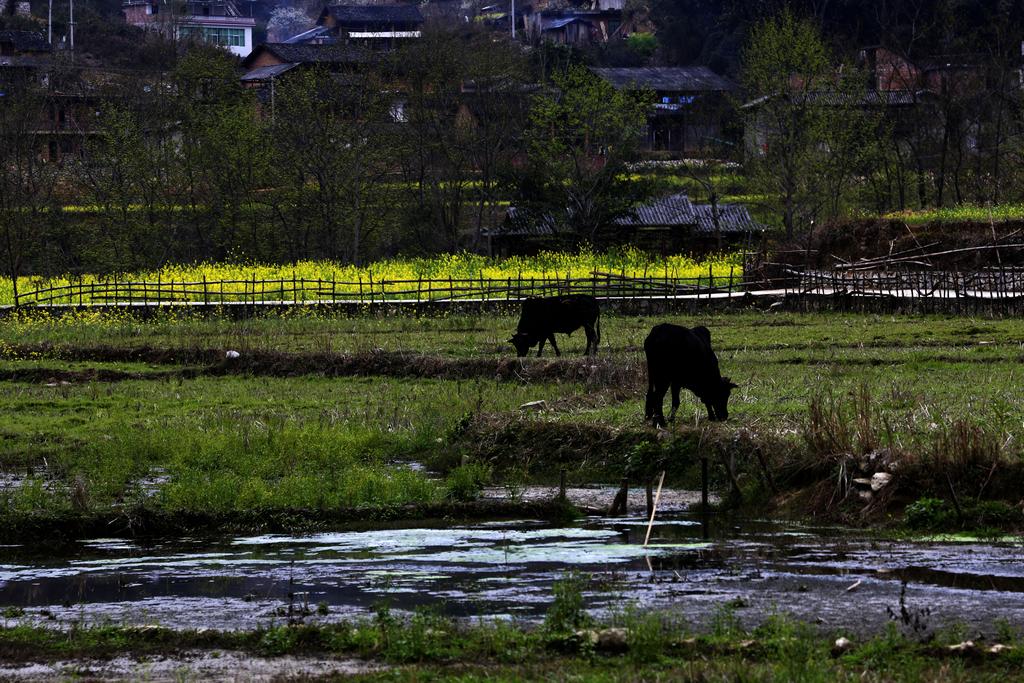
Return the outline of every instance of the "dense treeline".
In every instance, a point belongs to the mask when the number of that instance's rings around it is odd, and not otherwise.
[[[160,68],[111,70],[58,53],[44,87],[26,85],[0,105],[0,214],[6,273],[103,272],[156,267],[169,262],[242,259],[278,262],[321,257],[356,264],[381,257],[486,248],[485,228],[499,223],[509,202],[559,222],[580,241],[600,245],[606,229],[633,204],[656,190],[686,185],[696,200],[717,203],[725,195],[742,194],[764,219],[794,236],[837,216],[969,203],[1020,201],[1024,196],[1024,125],[1020,70],[1021,2],[911,0],[807,2],[654,1],[626,8],[658,30],[648,63],[697,62],[717,64],[740,82],[726,134],[703,151],[714,163],[693,163],[659,174],[634,168],[650,95],[617,91],[581,66],[589,60],[616,57],[609,51],[583,53],[555,46],[525,47],[476,28],[431,26],[422,39],[349,71],[295,70],[261,91],[242,87],[235,61],[215,49],[171,44],[156,36],[136,41]],[[968,76],[898,106],[864,105],[873,81],[854,48],[876,39],[909,56],[970,52]],[[63,109],[80,118],[81,148],[63,148],[73,135],[40,135],[63,118]],[[725,172],[719,161],[736,162],[738,170]]]
[[[487,250],[482,230],[499,222],[510,199],[556,212],[585,241],[599,224],[630,208],[616,193],[643,126],[645,109],[635,95],[617,92],[578,66],[556,73],[550,87],[539,86],[528,54],[517,45],[474,31],[459,33],[437,30],[394,54],[380,56],[371,64],[340,73],[317,68],[299,69],[262,90],[242,87],[234,61],[218,50],[192,46],[167,73],[125,72],[90,83],[82,96],[82,80],[96,76],[90,69],[57,65],[48,88],[26,85],[0,106],[0,202],[7,273],[129,270],[182,261],[239,259],[276,262],[318,257],[358,264],[375,258],[467,249]],[[585,161],[576,178],[563,183],[563,174],[575,162]],[[570,204],[588,213],[565,214]],[[70,148],[68,140],[83,140],[81,148]],[[56,85],[65,77],[71,89]]]

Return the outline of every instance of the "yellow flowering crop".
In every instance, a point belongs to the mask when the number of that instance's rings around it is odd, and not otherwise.
[[[587,251],[576,253],[543,252],[531,257],[492,258],[467,253],[447,254],[429,258],[384,260],[360,267],[328,261],[302,261],[288,265],[213,263],[166,266],[159,270],[103,276],[64,276],[45,279],[34,277],[18,278],[22,302],[32,304],[34,291],[57,287],[72,288],[41,294],[56,303],[94,303],[135,300],[162,301],[220,301],[348,299],[391,298],[441,298],[451,295],[453,286],[457,296],[472,296],[482,288],[491,290],[492,296],[510,283],[514,285],[592,278],[650,278],[680,280],[701,278],[706,285],[710,271],[719,286],[742,273],[742,256],[738,253],[720,255],[701,262],[686,256],[659,256],[628,248],[599,254]],[[10,279],[0,279],[0,304],[13,304],[13,291]]]

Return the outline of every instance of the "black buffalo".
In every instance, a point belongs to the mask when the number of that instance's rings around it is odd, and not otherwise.
[[[668,420],[674,419],[680,402],[679,397],[680,390],[683,386],[693,392],[704,404],[710,420],[723,421],[728,418],[727,403],[732,389],[737,387],[728,378],[721,376],[717,357],[712,349],[710,331],[701,325],[692,329],[670,324],[659,324],[652,328],[644,343],[649,381],[646,398],[645,417],[653,420],[654,426],[664,426],[663,403],[665,394],[670,386],[672,390],[672,409]]]
[[[585,355],[597,353],[600,336],[600,310],[595,298],[588,295],[563,295],[546,298],[529,298],[524,301],[516,332],[509,341],[515,346],[519,357],[526,356],[532,346],[539,343],[537,357],[541,356],[545,341],[549,340],[557,355],[561,356],[554,337],[555,332],[569,334],[583,326],[587,339]]]

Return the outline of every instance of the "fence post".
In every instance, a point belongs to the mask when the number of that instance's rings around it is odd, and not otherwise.
[[[730,270],[728,290],[730,299],[732,298],[733,291],[734,271],[734,265],[730,265]]]

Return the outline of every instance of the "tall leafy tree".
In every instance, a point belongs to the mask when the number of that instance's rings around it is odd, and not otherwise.
[[[798,18],[787,10],[755,27],[743,55],[742,80],[750,101],[745,107],[747,122],[747,143],[751,156],[747,165],[754,182],[780,215],[787,237],[792,238],[797,230],[810,226],[821,215],[837,213],[858,169],[861,152],[874,127],[865,113],[863,80],[848,69],[837,69],[814,22]]]
[[[269,147],[252,92],[241,89],[231,57],[221,49],[196,45],[180,62],[174,74],[181,132],[180,149],[182,182],[195,225],[197,242],[218,258],[228,258],[241,244],[241,231],[248,230],[248,251],[252,257],[260,257],[262,249],[257,212],[258,191],[264,186],[269,165]]]
[[[376,75],[370,71],[340,79],[319,69],[311,69],[284,80],[277,90],[271,130],[273,142],[276,192],[272,198],[278,218],[284,223],[289,253],[293,259],[302,254],[316,253],[346,262],[361,263],[372,240],[379,236],[390,210],[386,177],[393,159],[394,126],[391,97]]]
[[[22,275],[26,259],[33,252],[43,249],[40,237],[48,220],[52,220],[55,201],[55,190],[61,169],[57,160],[51,160],[46,157],[46,137],[38,134],[42,124],[48,120],[52,103],[46,91],[33,87],[26,87],[13,96],[9,92],[0,108],[0,236],[7,276],[11,278],[14,294],[18,296],[18,277]]]
[[[408,192],[407,232],[410,238],[403,246],[408,249],[422,248],[448,250],[457,248],[467,203],[471,200],[471,187],[475,172],[472,152],[473,122],[463,106],[462,87],[468,76],[467,63],[471,56],[467,54],[465,42],[460,33],[434,26],[419,40],[407,45],[396,54],[394,64],[396,79],[403,84],[405,93],[401,154],[403,179]]]
[[[634,157],[645,129],[650,98],[647,93],[617,90],[582,66],[574,66],[554,77],[554,91],[539,95],[534,99],[527,133],[528,161],[521,188],[523,203],[538,214],[547,214],[581,240],[596,243],[602,241],[604,231],[612,227],[614,220],[628,213],[643,196],[642,186],[630,180],[627,165]]]

